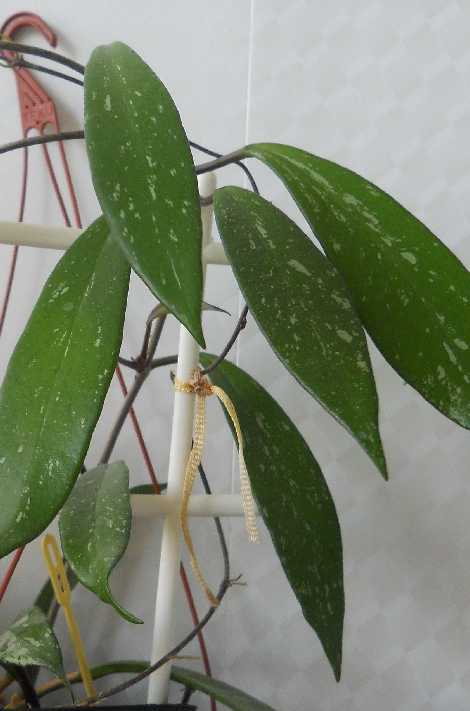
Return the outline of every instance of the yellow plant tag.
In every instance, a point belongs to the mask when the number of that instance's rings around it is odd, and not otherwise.
[[[46,534],[42,540],[42,550],[57,602],[63,609],[71,641],[74,649],[85,691],[89,700],[96,698],[96,692],[79,629],[73,610],[71,602],[71,590],[63,562],[62,555],[56,537],[51,534]]]

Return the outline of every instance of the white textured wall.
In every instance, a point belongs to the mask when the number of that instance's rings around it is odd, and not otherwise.
[[[21,8],[39,12],[59,31],[61,50],[84,62],[95,45],[119,38],[131,44],[156,70],[174,95],[190,137],[225,152],[247,141],[270,140],[296,144],[347,165],[378,183],[424,220],[469,265],[470,161],[468,154],[470,52],[468,38],[470,7],[464,0],[339,0],[335,2],[260,0],[103,2],[37,1],[25,6],[2,0],[0,20]],[[305,435],[323,468],[338,507],[344,539],[347,604],[343,680],[336,685],[314,634],[305,625],[264,532],[262,545],[254,548],[246,542],[241,521],[227,526],[235,572],[243,572],[249,587],[235,588],[207,630],[215,675],[241,686],[278,708],[299,711],[457,711],[468,708],[470,689],[470,516],[469,435],[431,409],[374,354],[374,362],[381,399],[381,424],[392,480],[385,485],[360,449],[289,377],[251,323],[243,334],[235,357],[279,399]],[[150,646],[152,609],[159,549],[159,526],[137,521],[127,557],[112,583],[119,598],[148,622],[143,629],[129,627],[82,589],[76,601],[91,659],[146,657]],[[12,309],[0,347],[3,367],[56,255],[22,250]],[[171,394],[167,371],[154,374],[137,407],[161,479],[166,478]],[[231,491],[230,437],[218,409],[211,404],[211,437],[206,456],[207,469],[216,491]],[[44,576],[35,545],[31,545],[0,611],[0,626],[6,625],[20,608],[30,603],[33,588]],[[56,224],[61,220],[46,184],[40,150],[32,151],[32,180],[26,219]],[[0,218],[15,219],[21,156],[0,157]],[[136,284],[131,295],[123,353],[135,354],[142,332],[142,316],[153,303],[145,289]],[[0,74],[0,141],[16,139],[19,127],[13,79],[6,71]],[[226,268],[210,269],[207,299],[229,309],[234,319],[239,305],[236,287]],[[97,215],[81,144],[68,147],[85,222]],[[44,80],[57,100],[64,129],[81,125],[80,89]],[[130,428],[124,431],[115,453],[129,462],[134,482],[145,481],[144,468]],[[209,348],[218,350],[228,335],[234,321],[212,314],[205,317]],[[97,457],[121,396],[114,383],[88,462]],[[294,217],[297,211],[277,181],[259,168],[261,188]],[[205,568],[219,553],[208,523],[194,524]],[[177,329],[171,325],[161,353],[175,352]],[[177,617],[180,634],[190,627],[182,596]],[[235,169],[220,172],[222,183],[242,180]],[[5,278],[9,249],[1,247],[0,280]],[[143,687],[127,699],[144,699]]]

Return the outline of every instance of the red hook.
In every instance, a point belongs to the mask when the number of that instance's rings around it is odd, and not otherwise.
[[[28,69],[18,66],[13,66],[17,87],[23,133],[24,137],[34,128],[42,135],[49,124],[55,132],[59,132],[59,122],[54,102],[44,90]],[[13,39],[14,34],[24,28],[33,28],[40,32],[51,46],[55,47],[57,43],[57,37],[55,33],[44,20],[36,14],[28,12],[21,12],[13,15],[5,21],[0,31],[2,35],[8,39]],[[59,142],[58,146],[72,205],[76,225],[81,227],[79,210],[63,143]],[[43,151],[47,167],[60,208],[66,224],[70,227],[71,223],[52,164],[47,146],[43,145]],[[10,61],[15,59],[17,53],[4,50],[1,54]],[[22,198],[19,221],[23,220],[24,202]],[[25,152],[25,176],[27,171],[27,160]],[[27,188],[24,183],[24,193]]]
[[[36,129],[41,132],[49,123],[57,128],[57,118],[53,102],[27,69],[15,66],[14,70],[17,86],[24,137],[32,129]],[[37,15],[27,12],[22,12],[11,16],[3,25],[0,32],[7,39],[13,39],[14,34],[24,28],[33,28],[39,31],[50,45],[55,47],[57,43],[57,36],[49,26]],[[15,58],[16,52],[4,51],[3,56],[12,62]]]

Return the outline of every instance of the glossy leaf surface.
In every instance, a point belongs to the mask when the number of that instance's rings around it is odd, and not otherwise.
[[[341,533],[334,504],[319,466],[303,438],[291,420],[270,395],[250,375],[225,360],[210,375],[212,382],[224,389],[234,403],[243,433],[245,458],[254,495],[290,584],[302,608],[303,614],[320,639],[337,679],[340,677],[344,602]],[[203,354],[200,359],[205,368],[215,357]]]
[[[46,667],[60,677],[64,678],[62,656],[58,641],[44,613],[38,607],[33,607],[20,615],[17,619],[0,637],[0,661],[6,663],[23,667],[32,666]]]
[[[114,600],[109,587],[109,576],[125,552],[130,536],[132,514],[130,506],[129,481],[129,471],[123,462],[119,461],[112,464],[104,464],[86,472],[80,476],[60,515],[59,524],[62,548],[66,559],[80,582],[107,603],[112,605],[122,617],[131,622],[140,623],[141,621],[125,610]]]
[[[112,229],[112,233],[126,254],[132,266],[153,292],[188,329],[199,343],[203,344],[201,325],[202,277],[201,252],[202,231],[198,187],[191,152],[178,112],[165,86],[139,56],[125,44],[118,42],[95,49],[86,67],[85,80],[85,136],[94,186],[103,211]]]
[[[350,300],[343,278],[293,221],[267,201],[251,192],[234,187],[217,190],[214,199],[214,211],[223,244],[237,280],[252,314],[278,357],[304,388],[314,396],[357,439],[386,478],[386,466],[378,426],[378,401],[364,331]]]
[[[244,148],[245,155],[255,156],[271,167],[280,177],[298,204],[330,259],[343,274],[354,299],[357,310],[365,326],[383,355],[400,375],[446,416],[466,428],[470,428],[470,273],[448,248],[424,225],[390,196],[368,181],[344,167],[289,146],[273,144],[259,144]]]
[[[0,510],[0,557],[31,540],[44,530],[60,509],[70,492],[84,458],[116,365],[121,341],[129,278],[129,268],[117,245],[110,239],[106,222],[101,218],[85,231],[63,256],[45,285],[30,318],[11,358],[0,393],[0,490],[2,495]]]
[[[275,711],[272,707],[241,690],[224,682],[212,678],[193,670],[173,665],[171,673],[172,680],[180,683],[196,691],[200,691],[208,695],[212,698],[220,702],[225,707],[234,711]]]

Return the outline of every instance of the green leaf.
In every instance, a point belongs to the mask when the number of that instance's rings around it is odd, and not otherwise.
[[[364,332],[360,321],[352,305],[343,278],[293,221],[263,198],[240,188],[228,187],[215,191],[214,210],[221,238],[236,278],[252,314],[278,357],[304,388],[316,398],[359,442],[387,479],[387,471],[378,426],[378,406],[377,395]]]
[[[201,324],[202,278],[201,252],[202,231],[198,187],[190,148],[177,110],[165,86],[136,53],[122,42],[96,48],[85,69],[85,135],[94,186],[103,211],[112,228],[112,234],[118,241],[132,266],[153,292],[188,329],[200,344],[204,343]]]
[[[172,665],[171,672],[172,681],[183,684],[196,691],[200,691],[219,701],[226,707],[238,711],[274,711],[273,708],[238,689],[223,682],[208,677],[192,670]],[[120,674],[137,674],[146,670],[151,662],[136,660],[119,660],[90,668],[91,675],[94,680],[101,679],[111,675]],[[62,688],[63,684],[58,683],[38,690],[38,696],[42,698],[52,692]],[[81,677],[79,673],[70,679],[71,684],[81,683]]]
[[[109,576],[125,552],[130,536],[132,514],[131,513],[129,487],[129,471],[124,462],[119,461],[112,464],[103,464],[81,475],[60,514],[59,527],[63,552],[72,569],[82,584],[96,594],[104,602],[112,605],[123,618],[134,623],[143,622],[127,611],[113,598],[109,586]]]
[[[18,617],[16,621],[0,637],[0,662],[26,667],[31,665],[46,667],[61,678],[65,677],[61,652],[58,641],[44,613],[38,607],[32,607]]]
[[[334,504],[319,466],[298,430],[283,410],[261,386],[245,372],[227,361],[223,361],[210,375],[212,382],[224,389],[234,404],[243,434],[245,459],[254,494],[288,579],[307,621],[317,633],[338,681],[340,676],[344,601],[341,533]],[[204,354],[200,356],[204,368],[209,365],[215,356]]]
[[[176,666],[172,666],[171,675],[172,680],[180,683],[196,691],[200,691],[204,693],[218,701],[226,707],[235,711],[275,711],[272,707],[241,690],[224,682],[212,678],[193,670]]]
[[[85,231],[63,256],[45,285],[26,327],[11,358],[0,393],[0,488],[2,499],[0,510],[0,557],[25,544],[44,530],[61,508],[73,485],[83,461],[116,365],[121,341],[129,278],[129,268],[120,251],[109,237],[107,225],[102,217]]]
[[[342,273],[346,280],[361,319],[379,349],[396,371],[426,399],[445,415],[462,426],[470,429],[470,274],[450,250],[431,233],[429,229],[386,193],[368,181],[344,167],[292,147],[274,144],[257,144],[243,149],[243,155],[257,157],[273,169],[285,184],[307,219],[329,258]]]

